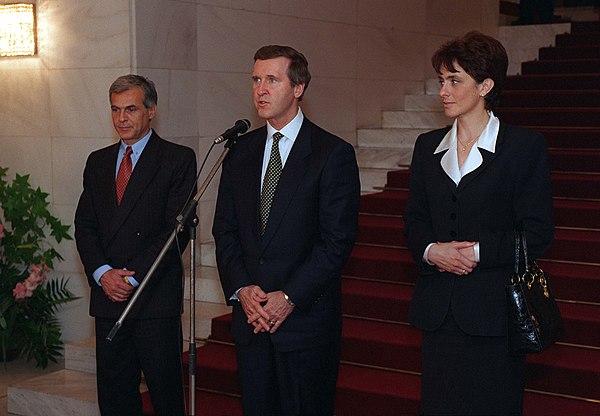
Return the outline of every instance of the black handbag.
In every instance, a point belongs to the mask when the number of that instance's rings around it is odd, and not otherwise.
[[[527,255],[527,245],[524,231],[515,231],[515,269],[510,284],[506,285],[507,305],[507,325],[508,351],[513,354],[539,353],[558,340],[564,333],[562,318],[551,290],[548,278],[534,260],[530,265]],[[520,248],[521,242],[524,260],[524,271],[520,273]]]

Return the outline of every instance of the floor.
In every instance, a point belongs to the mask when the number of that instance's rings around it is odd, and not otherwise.
[[[27,362],[26,358],[22,357],[6,363],[0,363],[0,416],[8,415],[7,404],[7,390],[8,386],[37,376],[53,372],[64,368],[64,361],[60,359],[58,363],[50,363],[47,368],[43,370],[35,367],[35,361]]]

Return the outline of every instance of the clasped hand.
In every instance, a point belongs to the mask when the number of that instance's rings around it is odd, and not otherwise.
[[[109,299],[114,302],[122,302],[127,300],[135,288],[129,283],[124,282],[124,278],[128,276],[133,276],[136,272],[120,269],[111,269],[104,273],[100,279],[101,286],[104,292]]]
[[[280,326],[291,313],[294,307],[288,303],[282,291],[278,291],[266,293],[257,285],[252,285],[241,288],[238,293],[238,298],[247,316],[247,323],[254,326],[254,333],[265,332],[275,333]]]
[[[428,260],[436,266],[439,272],[449,272],[458,275],[466,275],[472,272],[476,265],[474,249],[476,242],[463,242],[451,241],[453,242],[436,243],[431,246],[428,253]]]

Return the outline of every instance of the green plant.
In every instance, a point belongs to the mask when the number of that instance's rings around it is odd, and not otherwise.
[[[56,362],[63,345],[60,326],[56,313],[60,305],[78,299],[67,288],[68,279],[47,280],[47,272],[53,268],[54,261],[63,259],[59,253],[50,245],[50,239],[58,243],[65,239],[70,240],[69,227],[51,214],[48,209],[47,194],[29,185],[29,175],[16,175],[11,184],[4,179],[8,169],[0,167],[0,353],[4,362],[11,353],[18,355],[26,355],[28,360],[35,359],[38,367],[46,368],[49,361]]]

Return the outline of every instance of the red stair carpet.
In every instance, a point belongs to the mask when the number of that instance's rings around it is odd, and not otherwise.
[[[540,49],[540,60],[522,64],[522,75],[509,78],[498,115],[504,121],[525,126],[543,133],[547,139],[551,161],[556,221],[556,240],[540,265],[549,275],[565,321],[566,331],[562,340],[542,354],[528,356],[524,416],[583,416],[600,415],[600,66],[600,23],[573,23],[572,34],[557,36],[557,47]],[[420,390],[420,332],[407,324],[407,311],[417,272],[402,237],[403,220],[401,215],[406,204],[409,169],[389,172],[386,186],[382,192],[362,197],[358,242],[344,271],[343,284],[343,344],[336,402],[336,416],[397,416],[418,414]],[[213,319],[211,337],[207,345],[199,348],[197,358],[197,415],[241,416],[235,354],[229,333],[230,315]],[[149,398],[144,396],[145,414],[152,414]]]

